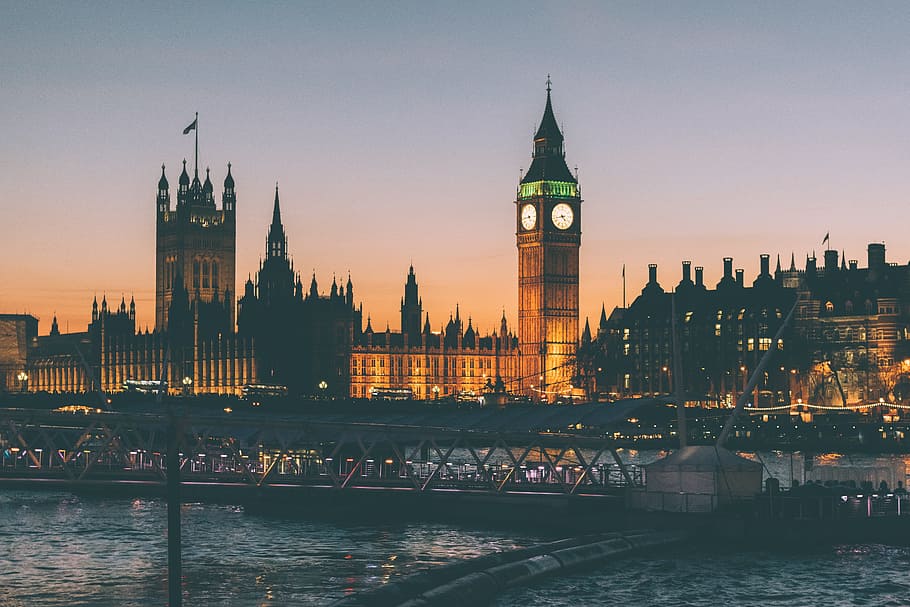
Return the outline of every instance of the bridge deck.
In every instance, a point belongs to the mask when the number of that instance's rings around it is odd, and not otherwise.
[[[628,413],[621,409],[586,406],[507,411],[480,411],[454,415],[383,413],[375,415],[325,414],[277,418],[218,415],[101,412],[82,414],[27,410],[0,410],[0,480],[8,483],[43,482],[75,487],[123,484],[163,487],[166,481],[166,439],[171,423],[177,428],[182,482],[197,485],[348,491],[373,491],[540,496],[615,496],[622,487],[641,485],[641,471],[623,464],[610,438],[579,433],[579,429]]]

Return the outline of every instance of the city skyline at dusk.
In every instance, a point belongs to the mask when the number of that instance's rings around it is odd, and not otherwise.
[[[647,281],[647,264],[656,263],[665,289],[679,282],[681,260],[705,267],[705,282],[715,284],[727,255],[753,279],[762,253],[802,262],[830,233],[830,246],[865,265],[867,243],[885,241],[890,261],[906,264],[910,253],[904,234],[910,153],[910,87],[903,69],[909,54],[903,39],[909,14],[902,5],[863,7],[817,3],[776,11],[760,7],[575,5],[565,8],[525,4],[453,9],[419,5],[254,7],[206,4],[169,11],[138,6],[6,5],[0,12],[2,130],[0,185],[4,202],[1,311],[33,313],[45,335],[56,312],[61,330],[81,331],[90,319],[92,298],[107,295],[109,305],[135,296],[140,327],[154,327],[155,188],[163,161],[173,193],[183,158],[193,164],[193,136],[180,133],[199,111],[200,172],[210,166],[217,199],[228,161],[237,184],[237,292],[260,265],[277,181],[290,252],[305,284],[314,270],[322,292],[351,273],[356,296],[376,330],[398,326],[398,307],[409,265],[413,264],[433,330],[438,330],[457,306],[483,333],[495,329],[502,311],[517,326],[515,199],[520,170],[529,167],[533,134],[543,112],[547,74],[552,76],[554,110],[565,135],[567,163],[578,170],[584,205],[580,282],[581,322],[622,303],[622,265],[626,266],[629,302]]]

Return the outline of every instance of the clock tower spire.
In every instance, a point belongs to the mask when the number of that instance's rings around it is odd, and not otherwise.
[[[548,77],[546,103],[542,119],[535,135],[531,165],[519,183],[516,200],[517,223],[519,314],[520,386],[522,392],[552,402],[572,389],[579,328],[579,257],[581,230],[581,196],[577,180],[566,164],[563,145],[563,135],[556,121],[552,106],[550,81]]]

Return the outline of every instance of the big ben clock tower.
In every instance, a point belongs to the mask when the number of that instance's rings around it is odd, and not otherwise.
[[[579,322],[579,255],[581,232],[581,196],[576,177],[572,175],[565,162],[562,134],[556,122],[551,103],[551,87],[548,79],[546,105],[540,125],[534,137],[534,148],[531,165],[519,184],[516,203],[519,288],[519,327],[520,391],[550,402],[571,391],[574,374]]]

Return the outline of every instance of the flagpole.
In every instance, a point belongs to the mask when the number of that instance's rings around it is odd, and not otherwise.
[[[622,278],[623,280],[623,309],[627,308],[626,307],[626,279],[625,264],[623,264]]]
[[[198,111],[195,114],[195,158],[195,173],[198,177],[198,130],[199,132],[198,125]]]

